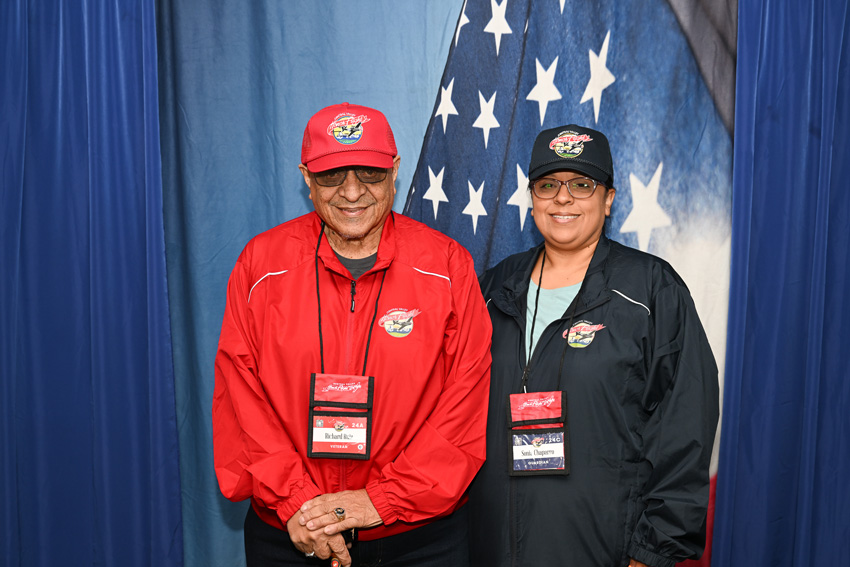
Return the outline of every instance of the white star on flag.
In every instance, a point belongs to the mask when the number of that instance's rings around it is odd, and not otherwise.
[[[536,65],[536,70],[537,82],[526,98],[528,100],[537,101],[539,105],[540,121],[541,127],[543,124],[547,107],[549,102],[561,99],[562,95],[554,85],[554,81],[558,60],[557,56],[548,69],[544,69],[539,60],[535,59]]]
[[[466,9],[466,0],[465,0],[462,8],[462,12],[458,23],[456,32],[455,37],[455,46],[457,46],[458,41],[461,29],[465,25],[471,21],[468,18],[465,13]]]
[[[710,129],[713,143],[727,149],[731,139],[709,97],[704,97],[697,59],[688,64],[688,37],[675,18],[652,23],[662,25],[650,33],[629,33],[634,23],[647,13],[644,7],[621,2],[614,11],[588,9],[588,4],[574,0],[457,0],[462,12],[454,14],[463,39],[449,44],[449,55],[439,88],[435,89],[430,121],[414,176],[415,195],[409,196],[404,211],[463,243],[474,257],[478,272],[493,266],[508,255],[527,249],[540,241],[529,199],[526,177],[531,143],[542,129],[573,122],[599,127],[612,142],[632,139],[636,123],[643,125],[654,135],[656,156],[647,160],[640,143],[622,146],[621,196],[610,223],[612,237],[664,257],[672,235],[684,235],[691,215],[704,210],[691,205],[697,188],[712,203],[728,190],[711,181],[731,168],[732,153],[716,153],[716,163],[697,151]],[[479,205],[469,193],[469,181],[478,189],[483,180],[487,193]],[[663,191],[656,189],[662,180],[652,177],[663,157]],[[701,121],[695,121],[676,109],[700,110]],[[676,125],[677,139],[656,135]],[[696,182],[688,173],[696,170],[706,177]],[[640,179],[632,178],[633,198],[629,184],[629,171]],[[481,220],[484,206],[489,217]],[[471,215],[474,233],[468,230]],[[441,180],[437,175],[445,165]]]
[[[447,88],[441,87],[440,102],[434,117],[438,116],[442,118],[444,134],[446,132],[447,120],[450,115],[458,115],[458,112],[451,99],[454,85],[454,79],[453,77]]]
[[[496,54],[498,56],[501,38],[504,34],[512,34],[512,31],[507,22],[505,15],[507,7],[507,0],[503,0],[502,4],[498,4],[495,0],[491,0],[491,7],[492,17],[484,29],[485,32],[494,34],[495,38]]]
[[[528,188],[529,178],[523,173],[522,169],[518,163],[516,168],[517,174],[517,189],[511,196],[506,204],[517,206],[519,210],[520,224],[520,232],[524,227],[524,223],[528,209],[532,208],[532,199]]]
[[[595,122],[598,123],[599,111],[601,101],[602,91],[615,82],[615,77],[606,66],[607,61],[610,33],[610,29],[606,36],[598,56],[591,50],[589,50],[590,71],[591,75],[588,83],[580,102],[582,104],[589,100],[593,100],[595,118]]]
[[[489,100],[486,101],[479,90],[479,95],[480,113],[473,124],[473,127],[483,129],[485,150],[487,146],[490,129],[501,127],[500,126],[494,115],[494,108],[496,95],[495,91]]]
[[[445,170],[444,166],[436,176],[429,165],[428,170],[430,184],[429,187],[423,196],[423,199],[432,201],[435,221],[436,220],[440,201],[441,202],[449,202],[442,186],[443,177]]]
[[[620,229],[620,233],[637,232],[639,249],[647,252],[651,235],[653,229],[672,225],[671,219],[657,202],[663,165],[661,161],[647,186],[643,184],[634,174],[630,173],[630,180],[633,208]]]
[[[461,213],[472,217],[473,227],[473,234],[475,234],[477,229],[477,221],[480,216],[487,216],[487,212],[482,203],[484,183],[483,180],[477,192],[473,185],[468,181],[469,198],[470,198],[469,202]]]

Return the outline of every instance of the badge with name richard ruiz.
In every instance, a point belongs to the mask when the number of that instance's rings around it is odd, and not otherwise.
[[[372,410],[374,387],[374,378],[365,376],[330,374],[316,374],[311,375],[310,420],[308,444],[308,458],[333,458],[366,460],[370,458],[371,445]]]
[[[362,458],[367,458],[368,434],[369,428],[368,417],[353,417],[349,414],[343,414],[339,412],[313,412],[311,434],[312,434],[310,447],[312,456],[329,456],[351,458],[358,456]]]
[[[569,437],[568,433],[566,393],[560,390],[550,392],[536,392],[510,395],[508,402],[508,421],[510,430],[509,475],[514,476],[545,475],[569,475]]]

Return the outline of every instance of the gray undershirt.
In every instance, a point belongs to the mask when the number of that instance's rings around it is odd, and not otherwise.
[[[356,280],[375,265],[377,257],[377,252],[364,258],[356,259],[347,258],[335,252],[337,257],[343,265],[348,269],[352,276],[352,279]]]

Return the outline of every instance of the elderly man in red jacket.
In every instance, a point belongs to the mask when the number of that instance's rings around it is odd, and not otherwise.
[[[328,564],[328,559],[347,565],[457,566],[467,564],[465,497],[467,487],[484,460],[489,379],[491,327],[469,253],[454,240],[392,211],[399,161],[393,135],[385,116],[375,109],[343,103],[322,109],[310,119],[304,133],[300,168],[316,210],[254,237],[241,253],[228,283],[227,302],[217,354],[213,417],[215,468],[222,493],[231,500],[252,499],[244,529],[248,566]]]

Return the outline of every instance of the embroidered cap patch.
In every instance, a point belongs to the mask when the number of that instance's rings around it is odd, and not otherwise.
[[[344,113],[337,116],[327,129],[327,133],[333,137],[338,142],[345,145],[350,145],[359,141],[363,133],[363,124],[370,120],[365,114],[357,115],[356,116]]]
[[[553,150],[559,156],[563,158],[573,158],[578,156],[584,151],[584,143],[592,141],[592,138],[586,134],[580,134],[570,130],[566,130],[561,133],[549,143],[549,148]]]

